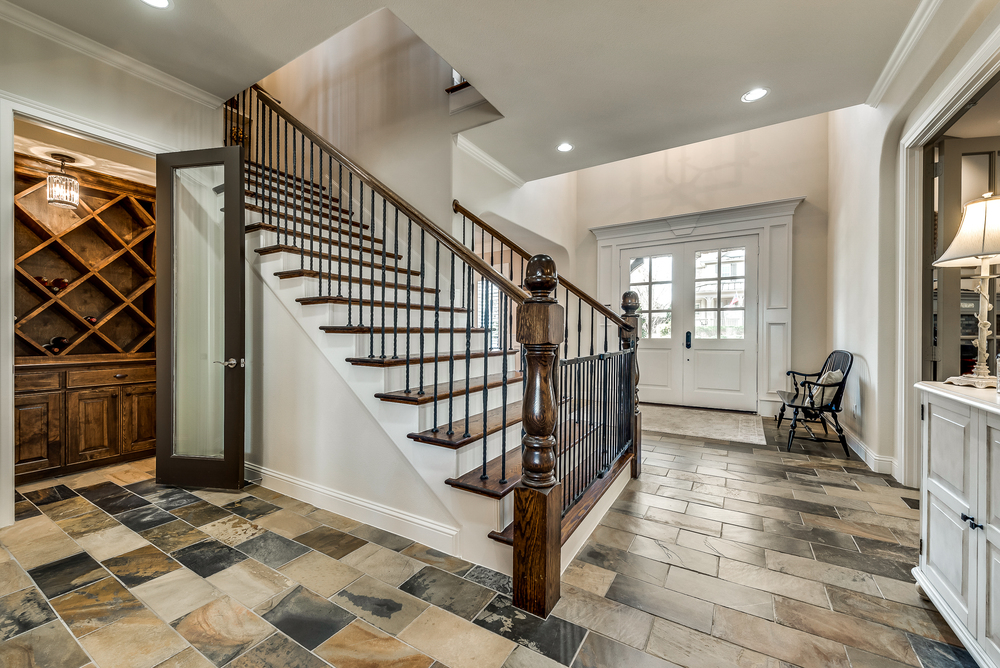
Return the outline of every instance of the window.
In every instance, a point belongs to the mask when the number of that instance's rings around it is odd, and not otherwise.
[[[746,248],[737,248],[695,252],[695,339],[743,339],[745,318]]]
[[[630,265],[629,289],[639,294],[640,307],[639,312],[640,338],[671,338],[672,292],[672,272],[673,264],[671,255],[631,258]]]
[[[500,345],[500,306],[501,294],[499,288],[490,281],[480,280],[478,285],[477,326],[488,330],[490,345],[491,349],[498,349]]]

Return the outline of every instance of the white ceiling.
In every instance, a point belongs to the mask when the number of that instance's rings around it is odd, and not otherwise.
[[[865,102],[917,6],[919,0],[602,0],[463,0],[294,0],[173,0],[171,10],[159,11],[133,0],[9,0],[15,4],[224,99],[259,80],[337,32],[383,6],[392,11],[463,75],[506,117],[464,135],[527,181]],[[739,95],[756,86],[770,87],[771,95],[754,104],[742,104]],[[565,140],[577,146],[571,153],[558,153],[554,147]]]

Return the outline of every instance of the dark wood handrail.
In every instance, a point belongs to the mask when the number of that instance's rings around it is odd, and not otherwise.
[[[292,115],[279,104],[275,98],[256,83],[252,87],[266,106],[295,128],[314,144],[331,155],[383,198],[388,201],[417,225],[467,264],[473,267],[481,276],[494,284],[517,304],[523,304],[528,297],[527,293],[501,274],[493,267],[432,221],[370,173]]]
[[[616,313],[577,287],[564,277],[560,275],[559,284],[581,299],[606,318],[627,331],[631,331],[634,327],[624,320]],[[478,216],[466,208],[456,199],[453,203],[453,211],[470,219],[499,241],[527,260],[531,260],[532,254],[527,251],[491,226]]]

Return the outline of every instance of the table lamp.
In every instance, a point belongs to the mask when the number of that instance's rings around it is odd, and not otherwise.
[[[973,373],[949,378],[944,382],[958,385],[973,386],[977,388],[997,387],[997,377],[990,375],[987,360],[988,355],[987,342],[991,327],[989,313],[993,309],[989,295],[989,279],[996,276],[988,274],[990,265],[1000,254],[1000,196],[994,197],[992,193],[986,193],[981,199],[970,201],[965,205],[959,231],[947,249],[933,265],[939,267],[953,267],[980,266],[980,274],[976,277],[980,282],[975,291],[979,294],[978,335],[974,343],[978,351],[976,364]]]

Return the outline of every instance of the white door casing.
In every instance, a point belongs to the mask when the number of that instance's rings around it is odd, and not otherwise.
[[[590,228],[598,241],[597,274],[597,296],[601,302],[616,310],[620,308],[621,296],[628,286],[623,286],[619,263],[622,251],[633,248],[683,241],[702,241],[732,236],[755,234],[759,240],[758,271],[758,303],[756,311],[757,359],[757,411],[763,415],[775,415],[781,404],[775,391],[788,388],[786,371],[791,368],[792,268],[792,232],[793,214],[805,197],[794,198],[628,223]]]
[[[620,258],[621,284],[639,294],[641,304],[639,357],[642,373],[639,387],[640,395],[645,402],[750,411],[757,411],[757,310],[758,240],[756,235],[623,248]]]

